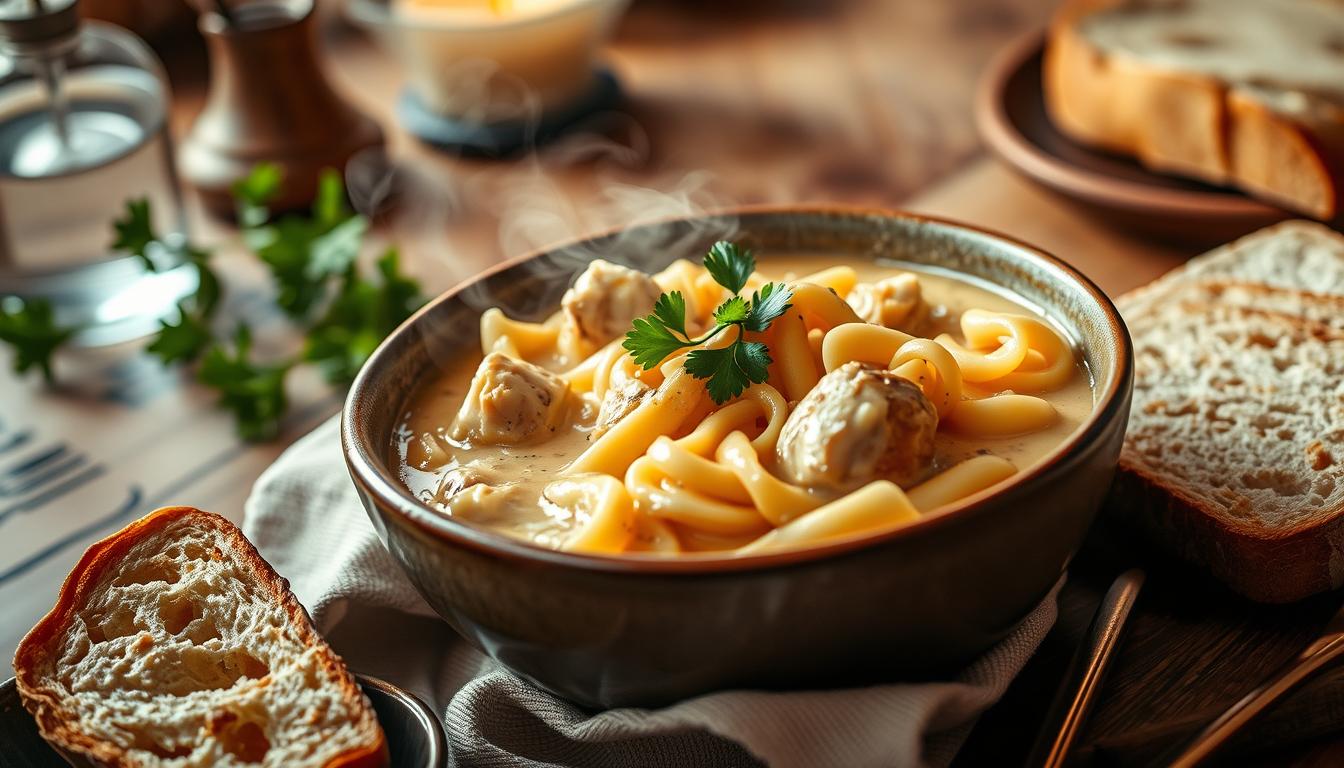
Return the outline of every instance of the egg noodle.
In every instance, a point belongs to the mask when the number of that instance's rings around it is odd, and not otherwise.
[[[458,469],[429,499],[450,514],[490,522],[493,504],[527,505],[548,533],[527,537],[558,549],[592,553],[730,551],[744,554],[807,546],[828,540],[893,528],[1004,481],[1019,470],[1010,460],[985,452],[927,472],[904,488],[885,476],[859,478],[847,489],[810,487],[790,481],[779,470],[781,436],[792,413],[826,375],[857,361],[915,384],[936,414],[936,431],[963,440],[996,440],[1038,432],[1054,425],[1060,416],[1047,396],[1080,376],[1072,346],[1043,320],[1029,315],[970,308],[943,323],[961,333],[924,338],[899,328],[920,329],[917,275],[899,272],[900,282],[860,283],[855,269],[839,265],[790,281],[792,306],[765,330],[744,335],[767,346],[770,361],[768,378],[719,405],[708,396],[705,383],[685,370],[686,349],[643,371],[621,345],[621,338],[593,340],[571,313],[560,311],[542,323],[518,322],[491,308],[481,319],[481,350],[533,364],[559,378],[563,407],[549,401],[532,405],[547,428],[474,477],[463,475],[473,464],[472,433],[436,434],[411,445],[406,461],[423,469]],[[682,259],[652,277],[661,292],[679,291],[685,302],[688,339],[714,326],[713,309],[730,296],[701,266]],[[534,482],[532,494],[508,500],[510,462],[518,464],[566,434],[572,454],[558,471]],[[463,414],[476,398],[518,396],[515,392],[491,395],[490,385],[474,381]],[[616,418],[602,419],[611,402],[627,406]],[[714,348],[731,342],[726,332],[703,343]],[[747,295],[766,281],[755,273],[742,293]],[[883,294],[891,284],[916,297]],[[486,408],[513,407],[493,399]]]

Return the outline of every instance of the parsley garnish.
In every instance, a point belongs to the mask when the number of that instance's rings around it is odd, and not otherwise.
[[[714,244],[704,259],[704,266],[715,281],[734,294],[714,310],[715,327],[699,339],[691,339],[685,328],[686,303],[680,292],[663,293],[657,300],[652,315],[635,320],[622,345],[643,369],[651,369],[680,349],[700,346],[727,329],[736,329],[736,337],[729,345],[719,348],[697,348],[686,355],[685,368],[694,378],[707,379],[706,388],[712,399],[719,405],[741,394],[750,383],[764,383],[768,377],[768,367],[772,362],[765,343],[744,340],[745,332],[762,332],[789,309],[793,291],[784,283],[767,283],[748,298],[739,295],[755,270],[755,260],[750,250],[741,249],[734,243],[721,241]]]
[[[150,245],[158,241],[153,231],[149,199],[144,197],[126,200],[124,216],[113,221],[115,235],[111,246],[113,250],[121,251],[138,257],[149,271],[156,271],[157,266],[149,251]]]
[[[350,211],[346,203],[344,187],[339,173],[331,168],[323,172],[309,216],[288,215],[268,224],[268,204],[279,190],[282,177],[278,167],[261,163],[246,177],[234,185],[233,191],[238,200],[238,218],[243,227],[243,240],[270,269],[277,291],[277,304],[292,318],[303,318],[326,297],[329,278],[342,276],[357,257],[368,224],[367,219]]]
[[[331,383],[348,384],[382,339],[426,301],[417,282],[401,273],[397,250],[389,248],[376,262],[377,275],[366,277],[356,261],[369,222],[349,209],[340,174],[330,169],[322,174],[309,215],[289,215],[273,222],[267,206],[279,191],[283,176],[278,166],[262,163],[233,187],[244,240],[271,269],[277,289],[277,302],[307,333],[302,360],[316,364]],[[232,413],[239,435],[248,440],[269,439],[278,433],[287,404],[283,381],[300,358],[262,364],[252,359],[252,331],[242,324],[229,344],[216,339],[212,326],[224,289],[210,262],[211,254],[176,237],[160,237],[154,230],[151,202],[144,197],[127,200],[122,215],[115,220],[113,249],[140,259],[150,271],[186,263],[193,265],[199,277],[197,289],[178,304],[176,317],[165,319],[145,350],[166,365],[200,359],[196,378],[217,393],[219,405]],[[0,341],[14,348],[13,366],[18,373],[37,367],[50,383],[52,354],[77,331],[57,326],[51,304],[47,300],[0,296]]]
[[[49,301],[42,299],[30,299],[26,301],[17,297],[8,297],[0,301],[0,339],[14,348],[13,371],[21,374],[34,367],[38,368],[48,383],[53,381],[51,359],[54,352],[73,335],[75,329],[58,327],[55,322],[53,309]]]
[[[166,364],[195,360],[212,341],[210,321],[219,303],[222,291],[219,278],[209,264],[211,253],[188,243],[161,238],[153,229],[151,208],[148,199],[143,197],[127,200],[123,217],[112,222],[116,235],[112,248],[140,257],[150,271],[157,269],[153,254],[173,254],[195,267],[199,282],[194,293],[178,304],[179,315],[176,321],[161,320],[159,330],[145,349]]]
[[[233,413],[237,431],[242,438],[253,441],[270,439],[278,434],[282,417],[287,407],[287,400],[284,388],[285,376],[293,365],[292,360],[272,365],[260,365],[251,360],[251,333],[247,324],[240,324],[235,334],[232,354],[224,345],[216,344],[208,349],[202,359],[198,375],[198,380],[219,393],[218,406]]]
[[[309,331],[304,356],[307,361],[315,363],[320,367],[328,380],[334,383],[348,384],[381,341],[425,302],[417,282],[400,275],[398,252],[390,247],[375,264],[382,280],[378,283],[361,278],[353,264],[348,268],[338,294],[333,298],[324,315]]]

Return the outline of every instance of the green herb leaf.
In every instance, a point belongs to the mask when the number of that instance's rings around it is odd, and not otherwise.
[[[195,315],[202,320],[207,320],[212,317],[219,304],[222,293],[221,283],[217,274],[208,264],[204,252],[200,252],[200,258],[192,257],[198,272],[198,287],[192,299],[192,309]]]
[[[39,369],[48,384],[54,381],[51,360],[53,353],[74,334],[76,329],[57,327],[52,306],[46,299],[30,299],[25,301],[15,296],[0,300],[0,341],[12,347],[14,354],[12,366],[15,373],[22,374],[34,367]]]
[[[149,254],[149,247],[158,240],[153,231],[149,199],[145,197],[126,200],[123,216],[113,221],[115,236],[110,248],[133,255],[141,259],[148,270],[155,271],[157,266]]]
[[[394,330],[426,303],[427,299],[424,295],[419,282],[400,273],[399,251],[395,248],[389,247],[375,264],[383,281],[379,305],[379,327],[384,337]]]
[[[636,363],[646,370],[651,369],[675,352],[692,344],[675,335],[652,315],[650,318],[639,318],[634,320],[632,330],[627,333],[621,346],[632,353]]]
[[[342,384],[349,383],[383,339],[425,302],[418,283],[400,274],[398,251],[389,248],[376,264],[381,281],[377,283],[360,278],[357,268],[352,265],[344,276],[341,289],[333,299],[324,315],[309,332],[306,341],[304,358],[320,367],[329,381]]]
[[[366,219],[351,212],[345,204],[345,193],[339,173],[330,170],[323,173],[310,216],[287,216],[268,224],[266,212],[256,204],[268,198],[270,185],[275,183],[276,170],[262,172],[260,165],[247,180],[236,187],[244,242],[270,268],[277,293],[277,304],[292,318],[306,317],[327,296],[331,281],[343,275],[358,255],[368,226]]]
[[[755,258],[749,249],[741,249],[734,243],[727,241],[719,241],[714,244],[703,260],[704,266],[714,280],[735,295],[741,291],[755,269]]]
[[[341,275],[358,256],[369,222],[361,216],[353,216],[334,225],[330,230],[315,236],[308,247],[309,254],[305,269],[307,277],[319,282],[330,276]]]
[[[686,370],[697,379],[707,379],[706,388],[712,399],[717,403],[721,404],[741,394],[750,383],[760,383],[766,381],[771,360],[766,345],[762,343],[742,341],[740,330],[738,338],[732,345],[717,349],[695,349],[688,354],[685,365]]]
[[[283,172],[280,166],[272,163],[259,163],[253,167],[247,176],[235,182],[231,189],[236,202],[239,223],[243,228],[261,226],[269,217],[268,206],[279,192],[283,177]]]
[[[792,289],[782,283],[768,283],[752,295],[749,312],[744,319],[744,326],[747,331],[762,332],[769,328],[773,320],[783,315],[791,307]]]
[[[734,294],[713,311],[715,327],[700,339],[690,339],[685,331],[685,302],[679,292],[660,295],[650,317],[635,320],[622,345],[644,369],[650,369],[679,349],[699,346],[726,329],[737,328],[737,337],[730,345],[712,349],[693,349],[687,357],[685,367],[694,377],[707,380],[706,388],[715,402],[721,404],[737,396],[751,383],[766,382],[771,361],[766,344],[744,340],[744,332],[762,332],[791,307],[792,290],[784,283],[767,283],[748,298],[738,295],[755,270],[755,260],[750,251],[741,249],[734,243],[722,241],[714,245],[704,259],[705,268],[715,280]]]
[[[734,296],[723,303],[714,311],[714,319],[717,324],[723,325],[741,323],[749,318],[749,306],[746,298],[739,296]]]
[[[146,351],[155,356],[166,366],[174,363],[195,360],[213,341],[211,331],[207,323],[193,311],[184,300],[179,306],[179,317],[176,323],[166,320],[160,321],[161,327],[152,342],[146,347]]]
[[[288,362],[272,365],[260,365],[251,361],[251,335],[249,327],[241,323],[236,333],[232,352],[217,343],[206,351],[198,373],[199,382],[219,392],[218,406],[233,413],[238,434],[246,440],[253,441],[270,439],[279,433],[281,419],[287,407],[284,380],[293,363]]]
[[[312,217],[319,226],[331,228],[349,219],[353,214],[347,207],[345,190],[341,174],[333,168],[326,168],[320,173],[316,195],[312,207]]]
[[[686,307],[684,299],[680,291],[673,291],[669,293],[661,294],[655,303],[653,310],[653,317],[666,328],[679,334],[683,337],[687,336],[685,328],[685,319]]]

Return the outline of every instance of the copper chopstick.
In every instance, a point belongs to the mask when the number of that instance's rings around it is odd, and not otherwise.
[[[1046,724],[1027,764],[1047,768],[1060,768],[1068,762],[1074,744],[1094,704],[1128,618],[1134,606],[1145,578],[1144,571],[1136,568],[1122,573],[1113,583],[1103,598],[1089,629],[1085,641],[1071,662],[1066,682],[1057,695],[1046,718]]]
[[[1204,729],[1171,764],[1171,768],[1191,768],[1206,760],[1244,726],[1266,709],[1300,686],[1324,667],[1344,655],[1344,634],[1335,633],[1323,636],[1292,660],[1275,676],[1245,696]]]

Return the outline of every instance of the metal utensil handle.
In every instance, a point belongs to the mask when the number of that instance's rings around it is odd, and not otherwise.
[[[1203,762],[1245,725],[1270,706],[1294,690],[1327,665],[1344,654],[1344,635],[1335,635],[1316,642],[1288,664],[1273,678],[1238,701],[1201,732],[1179,757],[1171,763],[1172,768],[1190,768]]]
[[[1131,569],[1118,576],[1103,598],[1088,631],[1087,639],[1071,663],[1066,683],[1052,705],[1046,727],[1028,763],[1046,768],[1059,768],[1067,763],[1074,743],[1092,708],[1121,635],[1145,579],[1142,569]],[[1049,729],[1049,724],[1059,722],[1058,729]],[[1053,740],[1047,740],[1052,730],[1055,735]]]

